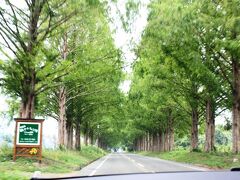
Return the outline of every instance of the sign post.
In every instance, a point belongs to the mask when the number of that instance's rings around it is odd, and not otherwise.
[[[17,157],[37,157],[37,158],[41,164],[42,156],[42,131],[43,119],[27,119],[17,118],[15,119],[16,123],[15,132],[14,143],[13,160],[15,161]]]

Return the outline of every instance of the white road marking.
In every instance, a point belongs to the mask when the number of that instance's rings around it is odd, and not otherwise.
[[[109,156],[106,156],[104,160],[90,173],[89,176],[93,176],[96,172],[104,163],[109,157],[111,155],[107,155]]]
[[[139,166],[145,171],[143,172],[148,172],[155,173],[155,171],[147,169],[145,166],[140,163],[138,163],[133,159],[123,154],[121,154],[122,156],[133,162],[133,164],[137,165],[135,166]]]
[[[142,167],[143,167],[145,166],[139,163],[136,164]]]
[[[183,167],[199,171],[209,171],[209,169],[205,168],[199,167],[189,164],[178,162],[167,160],[161,159],[159,158],[149,157],[138,155],[134,155],[137,156],[143,159],[150,159],[164,162],[170,164],[172,164],[176,166]]]
[[[191,165],[187,166],[189,165],[179,164],[177,165],[187,168],[193,169],[199,171],[209,171],[204,168],[198,167],[200,168],[196,167],[192,167]]]

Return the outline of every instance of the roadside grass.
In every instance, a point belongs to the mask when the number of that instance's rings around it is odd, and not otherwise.
[[[231,153],[212,152],[208,153],[202,152],[189,152],[189,150],[174,150],[176,151],[166,152],[139,152],[137,153],[143,155],[148,156],[155,157],[167,160],[172,160],[178,162],[182,162],[191,164],[199,166],[206,167],[212,169],[230,169],[234,167],[240,167],[240,154],[236,155]],[[234,159],[237,159],[237,162],[233,162]]]
[[[40,165],[37,160],[28,158],[17,158],[16,162],[12,162],[12,148],[4,147],[0,148],[0,179],[29,179],[34,171],[38,171],[52,173],[65,173],[70,172],[75,170],[79,170],[91,162],[107,154],[102,150],[96,147],[92,146],[88,146],[84,147],[83,146],[81,151],[59,150],[46,150],[48,149],[43,150],[43,159]]]

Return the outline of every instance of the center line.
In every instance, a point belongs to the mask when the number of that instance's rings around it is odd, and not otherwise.
[[[149,170],[146,168],[145,167],[143,164],[137,162],[133,159],[127,156],[122,154],[122,156],[126,158],[131,161],[131,162],[137,166],[139,166],[143,169],[144,169],[145,172],[149,172],[154,173],[156,172],[152,170]]]
[[[145,166],[139,163],[136,164],[142,167],[143,167]]]

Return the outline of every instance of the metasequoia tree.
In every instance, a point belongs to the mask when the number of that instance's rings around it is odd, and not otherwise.
[[[73,148],[73,129],[75,129],[76,135],[75,147],[80,150],[80,134],[84,135],[86,145],[89,142],[89,138],[93,144],[94,135],[97,125],[98,124],[94,122],[95,116],[90,114],[95,114],[98,109],[103,109],[108,105],[110,106],[116,100],[110,100],[119,96],[119,92],[118,85],[121,78],[121,68],[120,53],[118,49],[116,49],[113,43],[103,7],[103,4],[90,4],[86,3],[81,9],[81,16],[72,18],[64,28],[60,28],[54,32],[56,32],[57,36],[52,38],[52,49],[56,48],[62,54],[60,62],[71,63],[74,65],[66,76],[61,77],[61,84],[50,89],[41,96],[41,107],[40,112],[53,117],[58,121],[58,130],[59,134],[58,145],[70,148]],[[100,121],[102,116],[101,114],[96,121]],[[71,22],[75,22],[73,27]],[[51,108],[47,105],[51,103]]]
[[[0,10],[0,25],[1,47],[1,52],[5,57],[5,61],[2,61],[1,65],[1,69],[4,76],[1,80],[1,85],[5,88],[5,92],[21,99],[21,102],[19,116],[23,118],[33,118],[34,116],[35,105],[38,94],[44,91],[51,86],[58,82],[60,77],[65,76],[67,65],[58,64],[57,57],[59,57],[59,53],[49,49],[50,42],[47,39],[51,36],[53,31],[67,21],[74,15],[74,11],[66,11],[73,1],[67,1],[63,0],[59,1],[50,0],[25,0],[19,7],[13,2],[9,0],[6,0]]]
[[[232,100],[235,108],[233,119],[233,137],[236,141],[232,151],[236,152],[238,138],[237,121],[236,109],[238,89],[236,81],[237,71],[233,71],[232,65],[237,65],[232,60],[237,57],[236,50],[237,50],[236,41],[230,32],[238,33],[236,24],[238,15],[237,10],[239,7],[235,1],[231,2],[225,1],[196,1],[186,2],[179,0],[170,1],[152,2],[150,6],[150,13],[148,19],[148,24],[142,37],[142,41],[137,51],[139,60],[136,64],[142,64],[133,67],[138,73],[134,73],[134,79],[138,80],[132,84],[133,91],[130,91],[130,95],[139,99],[136,104],[141,107],[151,114],[149,117],[141,117],[141,113],[134,112],[136,121],[141,118],[143,122],[153,121],[154,126],[158,121],[153,117],[159,113],[151,111],[150,107],[154,104],[148,96],[153,91],[154,98],[165,95],[169,100],[174,102],[175,108],[180,109],[187,114],[191,120],[191,129],[190,133],[191,139],[191,150],[198,149],[198,137],[200,122],[199,120],[204,118],[206,126],[205,133],[206,138],[204,151],[208,152],[214,150],[215,117],[225,109],[229,109],[229,105]],[[155,88],[159,90],[155,92],[149,88]],[[164,105],[160,100],[158,106]],[[234,97],[232,98],[230,94],[232,90]],[[166,107],[172,107],[170,102]],[[233,16],[232,22],[228,19]],[[148,101],[142,101],[147,97]],[[180,130],[184,126],[179,126]],[[147,129],[141,127],[138,129]],[[163,107],[162,111],[166,111]],[[164,121],[160,124],[164,125]],[[175,6],[172,6],[173,1]]]

